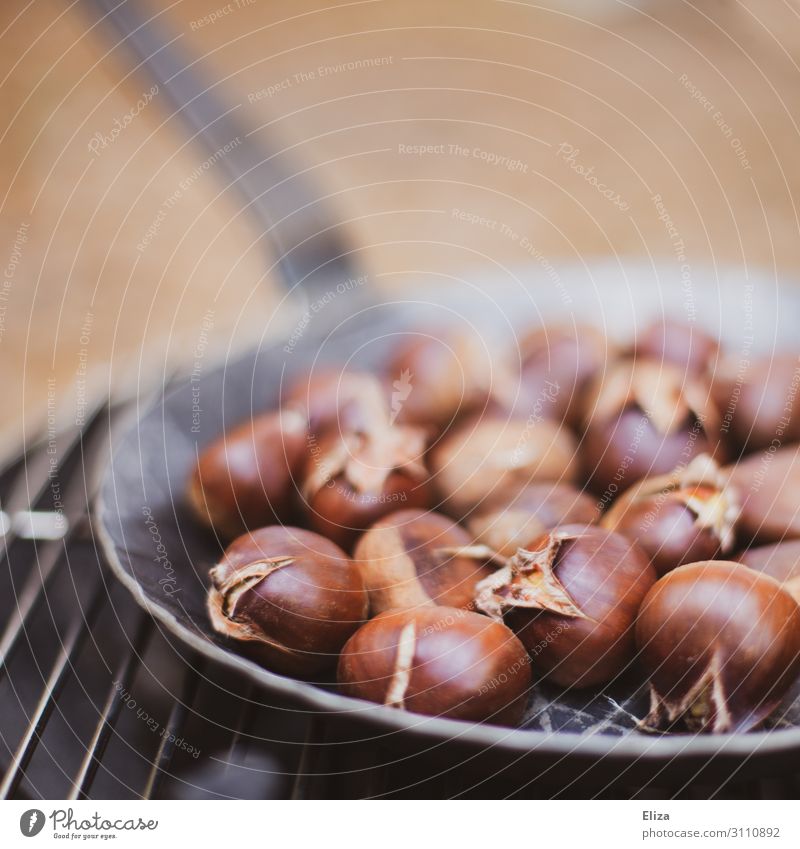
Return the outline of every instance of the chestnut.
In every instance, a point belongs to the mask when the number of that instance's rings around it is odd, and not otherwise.
[[[594,524],[599,518],[599,511],[595,501],[570,484],[562,483],[532,483],[515,493],[499,492],[481,504],[467,525],[476,540],[505,557],[510,557],[527,542],[559,524]]]
[[[307,434],[305,417],[295,409],[288,407],[282,410],[261,414],[217,438],[202,451],[188,483],[187,499],[195,515],[227,540],[247,530],[291,518],[294,492],[294,478],[304,460]]]
[[[646,730],[681,728],[696,732],[745,732],[758,726],[774,711],[800,672],[800,606],[774,579],[733,562],[707,561],[681,566],[660,579],[645,597],[636,624],[636,639],[642,665],[650,677],[651,711],[641,726]]]
[[[517,725],[523,717],[531,684],[529,661],[523,646],[507,627],[479,614],[454,608],[432,606],[383,612],[357,630],[342,650],[338,668],[339,687],[344,694],[402,710],[475,722],[489,721],[500,724]]]
[[[778,581],[800,604],[800,540],[791,540],[785,542],[748,549],[737,556],[737,561]]]
[[[390,609],[434,604],[469,609],[473,606],[475,585],[494,571],[487,565],[494,554],[483,546],[472,546],[470,534],[442,514],[421,510],[401,510],[384,517],[365,532],[355,548],[354,560],[359,568],[370,598],[371,615]]]
[[[341,370],[331,367],[312,370],[298,374],[288,382],[282,393],[282,403],[305,412],[311,432],[318,434],[329,428],[338,426],[347,429],[354,427],[354,422],[341,423],[340,419],[347,411],[353,416],[365,417],[371,422],[376,418],[388,421],[388,395],[378,378],[366,372]]]
[[[634,623],[642,600],[656,580],[656,573],[644,554],[635,544],[621,535],[593,526],[565,525],[554,529],[517,551],[505,567],[478,584],[476,599],[477,608],[493,618],[502,618],[517,635],[532,656],[534,668],[562,687],[586,687],[608,682],[628,667],[634,656]]]
[[[708,371],[713,371],[719,352],[719,343],[716,338],[692,322],[666,317],[653,322],[636,335],[634,347],[635,358],[644,358],[671,364],[679,368],[683,374],[699,376]]]
[[[731,553],[735,542],[735,525],[740,509],[735,489],[727,485],[719,467],[712,458],[704,454],[697,457],[686,467],[682,467],[667,475],[646,479],[625,492],[612,506],[600,522],[603,527],[621,533],[636,542],[648,556],[660,575],[686,563],[712,559],[720,553]]]
[[[764,451],[750,456],[723,470],[729,483],[738,491],[741,502],[741,510],[737,525],[737,535],[740,546],[778,542],[783,540],[800,538],[800,512],[797,508],[798,496],[800,489],[800,448],[796,446],[779,447],[775,445]]]
[[[387,379],[391,384],[391,419],[400,424],[411,424],[440,430],[448,425],[460,415],[486,403],[494,389],[494,382],[506,382],[510,378],[502,363],[492,361],[490,349],[476,332],[455,327],[445,327],[426,333],[421,332],[406,338],[396,346],[385,369]]]
[[[431,451],[431,468],[439,493],[446,503],[446,511],[460,519],[486,499],[500,493],[510,496],[533,481],[571,481],[575,474],[575,440],[567,428],[544,419],[535,421],[489,415],[470,419],[445,436]]]
[[[783,353],[744,362],[730,357],[723,360],[712,376],[712,393],[721,415],[721,431],[726,435],[735,453],[755,451],[768,448],[773,444],[785,444],[800,441],[800,402],[797,397],[800,386],[800,361],[795,354]]]
[[[342,550],[330,541],[309,531],[283,526],[270,526],[241,536],[227,548],[219,564],[210,571],[211,584],[207,605],[210,618],[215,630],[237,642],[244,653],[271,670],[285,674],[304,677],[320,672],[334,664],[343,645],[368,616],[368,597],[359,571]]]
[[[583,394],[588,384],[616,355],[616,349],[602,332],[592,325],[558,325],[534,329],[522,338],[519,348],[521,387],[528,406],[535,405],[544,417],[559,421],[565,420],[573,427],[579,427],[584,401]]]
[[[607,504],[617,495],[642,478],[667,473],[702,453],[720,456],[718,416],[705,388],[698,380],[686,376],[676,366],[643,359],[617,364],[595,387],[587,409],[581,455],[585,476],[591,489]]]
[[[302,490],[308,525],[349,551],[361,532],[382,517],[401,508],[425,508],[430,500],[427,471],[423,461],[426,443],[425,433],[421,429],[408,426],[371,424],[366,429],[330,430],[320,438],[311,437]]]

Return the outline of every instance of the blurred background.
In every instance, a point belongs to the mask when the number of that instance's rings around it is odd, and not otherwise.
[[[800,84],[800,9],[790,0],[594,0],[540,3],[518,0],[361,0],[321,3],[310,0],[181,0],[168,4],[142,1],[256,132],[268,134],[293,172],[304,169],[320,197],[327,196],[373,286],[392,290],[408,279],[485,280],[493,268],[531,265],[554,275],[565,264],[636,259],[672,265],[676,287],[698,268],[736,268],[791,282],[800,262],[798,227]],[[85,419],[96,398],[137,392],[201,354],[209,363],[268,334],[286,333],[293,320],[273,316],[283,294],[257,230],[215,163],[197,171],[207,154],[195,149],[172,110],[80,2],[6,0],[0,8],[0,185],[3,276],[0,285],[0,366],[6,399],[0,407],[1,451],[10,455],[46,425]]]

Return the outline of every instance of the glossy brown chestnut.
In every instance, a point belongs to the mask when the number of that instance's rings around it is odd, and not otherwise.
[[[509,497],[532,482],[573,480],[576,471],[575,454],[576,446],[575,439],[567,428],[546,420],[531,422],[524,419],[485,416],[470,419],[444,437],[432,450],[430,463],[438,491],[446,503],[446,511],[459,519],[465,518],[470,511],[485,500],[503,494]]]
[[[469,529],[478,541],[505,557],[511,557],[528,542],[560,524],[594,524],[600,516],[596,501],[569,484],[559,483],[535,483],[527,486],[517,493],[500,492],[480,505],[469,522]]]
[[[309,531],[283,526],[271,526],[243,535],[229,546],[219,564],[210,571],[211,585],[208,598],[208,611],[215,630],[237,642],[242,651],[271,670],[289,675],[305,677],[335,665],[340,649],[367,617],[368,597],[359,571],[343,551],[330,541]]]
[[[213,528],[225,539],[231,539],[246,530],[289,519],[297,486],[294,479],[305,459],[307,429],[304,416],[292,407],[280,411],[268,412],[240,425],[217,439],[203,450],[189,480],[187,491],[188,500],[196,516]]]
[[[776,708],[800,672],[800,608],[793,598],[773,579],[733,562],[708,561],[682,566],[660,579],[644,600],[637,620],[636,636],[642,668],[649,674],[651,693],[651,712],[642,724],[645,729],[683,728],[695,732],[745,732],[761,724]]]
[[[340,689],[346,695],[413,712],[468,721],[515,725],[522,719],[531,685],[531,674],[525,649],[508,628],[481,615],[455,608],[429,606],[382,613],[361,627],[348,641],[341,654],[338,670]]]
[[[362,531],[384,516],[401,508],[423,508],[428,506],[430,499],[429,477],[423,461],[426,443],[425,433],[418,427],[377,424],[363,430],[330,430],[318,440],[311,437],[302,491],[309,525],[349,551]]]
[[[505,567],[478,585],[476,600],[478,609],[495,618],[503,617],[531,654],[534,668],[562,687],[585,687],[608,682],[627,668],[634,656],[634,624],[642,599],[655,582],[656,573],[644,554],[635,544],[623,536],[593,526],[567,525],[553,530],[518,551]]]
[[[671,364],[679,368],[682,373],[697,376],[714,371],[719,351],[719,342],[711,335],[693,323],[670,318],[665,318],[653,322],[636,336],[634,352],[636,358],[644,358]]]
[[[731,442],[732,454],[768,449],[773,443],[777,445],[800,441],[800,399],[797,394],[800,387],[800,361],[795,354],[778,354],[768,357],[761,357],[744,366],[739,358],[725,358],[713,374],[712,392],[721,417],[721,429]]]
[[[612,368],[591,395],[587,409],[584,438],[580,446],[584,473],[590,488],[600,496],[604,504],[608,504],[619,494],[641,479],[667,473],[704,452],[721,459],[718,416],[702,384],[671,365],[643,359],[624,362]]]
[[[726,485],[725,478],[715,461],[707,455],[699,455],[688,465],[668,475],[645,479],[630,489],[614,503],[601,522],[602,527],[621,533],[637,543],[647,555],[660,575],[686,563],[712,559],[720,553],[729,554],[734,548],[736,523],[740,510],[735,488]]]
[[[737,561],[778,581],[800,604],[800,540],[791,540],[785,542],[748,549],[737,556]]]
[[[766,450],[750,456],[723,470],[729,483],[740,493],[741,510],[737,526],[737,536],[740,547],[800,538],[800,511],[798,507],[798,494],[800,490],[800,448],[796,446],[778,447],[772,446]]]
[[[534,406],[542,416],[558,421],[565,420],[574,427],[579,426],[585,400],[582,395],[591,380],[605,368],[606,364],[616,357],[616,348],[598,329],[590,325],[558,325],[533,330],[522,338],[519,348],[521,380],[525,401],[530,408]]]
[[[404,339],[396,348],[385,369],[387,381],[391,386],[392,419],[398,423],[432,427],[435,431],[447,426],[459,416],[486,403],[495,388],[495,383],[508,381],[508,374],[501,363],[494,363],[489,347],[474,330],[451,327],[445,327],[427,332],[422,331]]]
[[[475,584],[493,572],[488,564],[494,554],[484,546],[475,546],[467,532],[448,518],[434,512],[419,510],[402,510],[384,517],[363,534],[355,549],[354,560],[359,568],[370,596],[370,609],[372,615],[394,608],[404,608],[433,604],[468,609],[473,608]]]

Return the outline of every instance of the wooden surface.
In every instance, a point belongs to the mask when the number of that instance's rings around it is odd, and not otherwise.
[[[532,262],[545,269],[601,257],[655,257],[674,265],[675,285],[701,265],[736,265],[791,279],[800,265],[798,222],[800,87],[800,11],[790,0],[724,2],[576,3],[550,10],[511,0],[390,0],[323,4],[304,0],[177,0],[161,17],[246,117],[282,141],[296,168],[308,168],[349,229],[373,284],[396,288],[402,279],[468,279],[481,267]],[[0,12],[0,75],[2,90],[0,182],[4,269],[0,292],[0,365],[7,398],[0,411],[5,452],[47,421],[80,420],[97,394],[139,391],[177,362],[206,365],[263,333],[280,334],[287,325],[269,321],[280,292],[255,241],[259,235],[242,215],[217,169],[209,168],[164,212],[164,204],[202,159],[157,95],[141,108],[135,105],[149,87],[99,30],[90,31],[79,7],[55,0],[3,3]]]

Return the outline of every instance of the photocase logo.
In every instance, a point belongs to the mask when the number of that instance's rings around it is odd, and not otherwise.
[[[411,379],[412,375],[409,369],[406,369],[401,372],[399,379],[393,381],[393,390],[391,398],[391,414],[390,421],[393,425],[397,417],[401,411],[404,403],[410,395],[413,388]]]
[[[31,837],[38,835],[44,827],[45,821],[45,815],[41,810],[35,809],[30,809],[22,814],[20,821],[20,830],[24,836]]]

